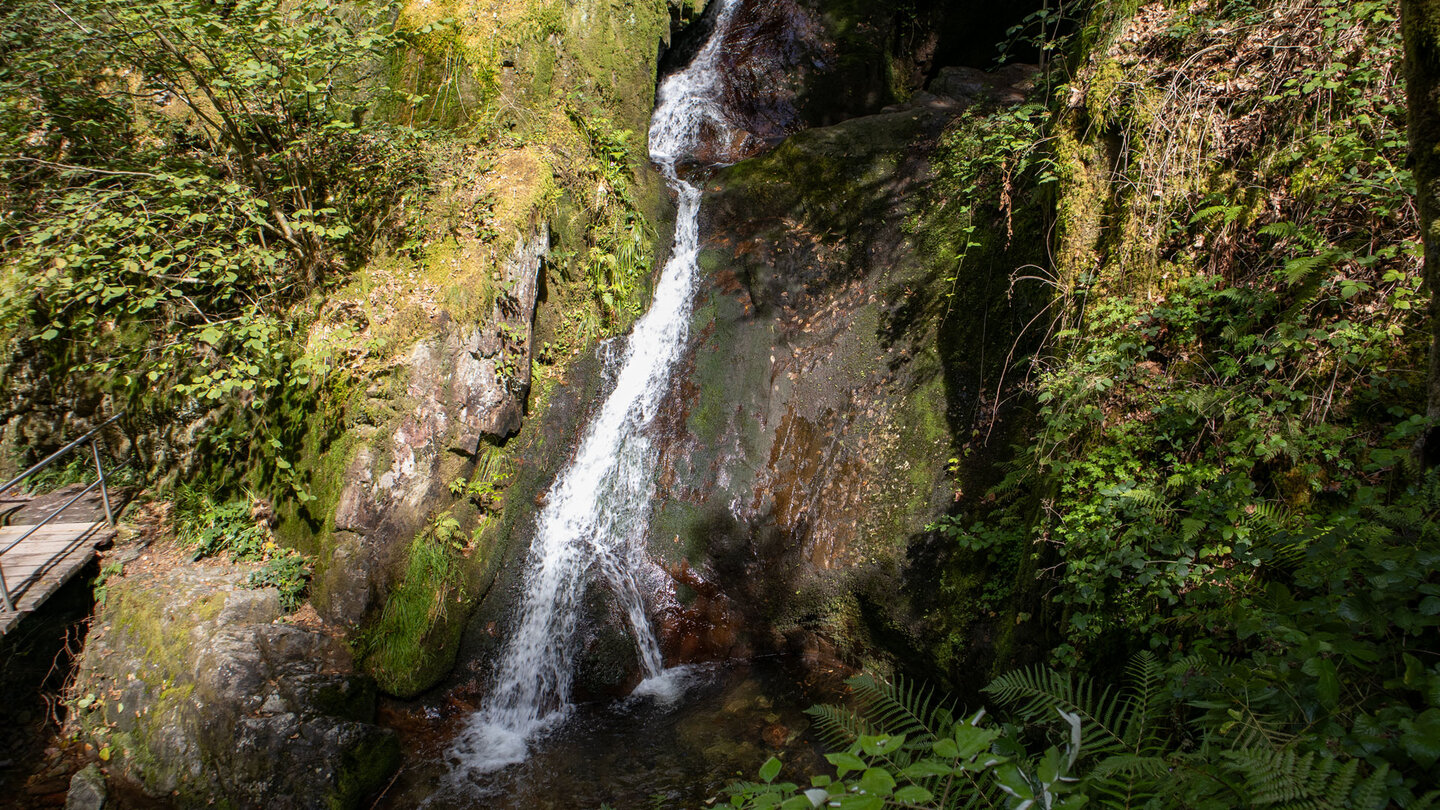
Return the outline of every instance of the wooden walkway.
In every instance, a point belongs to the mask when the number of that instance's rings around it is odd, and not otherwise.
[[[111,538],[114,532],[102,521],[95,521],[46,524],[19,544],[0,555],[0,570],[16,608],[15,612],[8,611],[0,603],[0,636],[4,635],[82,569],[95,555],[96,546]],[[0,549],[4,549],[32,528],[33,524],[0,527]]]

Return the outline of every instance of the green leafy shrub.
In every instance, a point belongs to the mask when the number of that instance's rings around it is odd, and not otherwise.
[[[209,504],[182,524],[182,541],[191,547],[191,560],[197,560],[211,556],[226,555],[233,561],[259,561],[264,554],[271,537],[268,527],[257,523],[252,514],[252,504],[247,501],[234,500],[219,504]]]
[[[409,35],[396,29],[396,3],[258,0],[219,4],[194,0],[146,0],[125,4],[80,0],[62,6],[37,0],[18,0],[0,9],[0,189],[8,213],[0,227],[0,323],[12,352],[60,380],[61,393],[89,401],[97,393],[129,408],[134,427],[198,420],[209,429],[184,439],[214,466],[205,473],[232,485],[240,478],[308,503],[315,498],[292,464],[307,425],[295,415],[324,412],[327,364],[307,362],[303,348],[315,298],[389,241],[402,240],[410,220],[398,213],[423,178],[418,132],[395,123],[412,103],[390,93],[387,62]]]
[[[288,549],[276,552],[257,570],[250,573],[246,583],[250,588],[274,587],[279,590],[282,607],[287,611],[292,611],[299,607],[309,582],[313,567],[308,559],[294,550]]]

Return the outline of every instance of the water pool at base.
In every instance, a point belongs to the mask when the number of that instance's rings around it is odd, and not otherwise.
[[[769,756],[778,755],[787,766],[782,778],[795,774],[820,772],[826,766],[815,745],[810,720],[802,711],[820,698],[804,693],[780,660],[768,659],[697,667],[688,673],[683,692],[671,703],[640,696],[575,705],[565,720],[531,741],[527,761],[457,782],[442,758],[417,753],[382,800],[381,808],[425,807],[446,810],[486,808],[497,810],[594,810],[605,806],[618,810],[646,810],[721,806],[727,803],[726,785],[753,778]]]

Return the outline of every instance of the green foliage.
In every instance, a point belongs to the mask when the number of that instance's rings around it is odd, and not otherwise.
[[[251,572],[247,578],[247,585],[252,588],[273,587],[278,589],[283,609],[287,611],[294,611],[300,605],[314,567],[305,556],[291,549],[278,550],[257,570]]]
[[[236,500],[216,504],[208,501],[195,513],[184,519],[181,528],[181,541],[191,547],[191,560],[224,554],[234,561],[258,561],[265,552],[270,539],[269,528],[256,521],[252,514],[252,505],[247,501]]]
[[[1264,1],[1168,8],[1157,37],[1150,17],[1085,62],[1050,121],[999,154],[1028,155],[1031,175],[1055,178],[1058,258],[1048,267],[1022,270],[1056,296],[1034,329],[1046,336],[1046,350],[1015,373],[1031,396],[1030,437],[1016,451],[1000,484],[931,527],[951,550],[934,607],[935,660],[964,678],[957,652],[984,638],[975,625],[1000,636],[999,667],[1049,654],[1051,665],[1004,673],[987,692],[1014,716],[1020,741],[1065,740],[1081,719],[1073,777],[1090,801],[1108,806],[1425,807],[1434,800],[1440,666],[1427,651],[1440,648],[1436,477],[1408,467],[1413,439],[1423,427],[1424,310],[1406,142],[1396,3],[1318,1],[1291,8]],[[990,205],[1004,170],[987,164],[972,122],[956,125],[940,179]],[[1253,43],[1297,36],[1289,61],[1264,62]],[[1123,23],[1132,11],[1092,3],[1089,16]],[[1138,651],[1124,690],[1116,656]],[[1210,134],[1190,143],[1176,120]],[[973,243],[996,237],[971,229]]]
[[[118,576],[123,573],[123,564],[115,559],[104,564],[92,584],[92,590],[97,608],[103,608],[107,601],[109,590],[109,580],[113,577]]]
[[[1298,298],[1266,290],[1221,287],[1212,276],[1187,277],[1159,304],[1114,297],[1092,304],[1086,333],[1062,333],[1059,338],[1085,350],[1070,354],[1041,376],[1038,386],[1040,430],[1009,482],[1038,481],[1052,503],[1030,531],[1064,558],[1057,601],[1068,607],[1067,643],[1078,649],[1115,629],[1154,634],[1152,643],[1166,643],[1158,630],[1170,608],[1224,593],[1207,587],[1221,580],[1242,586],[1259,563],[1253,552],[1256,533],[1284,526],[1295,512],[1320,500],[1352,497],[1404,450],[1411,427],[1392,404],[1407,396],[1406,383],[1389,372],[1396,348],[1393,321],[1363,314],[1378,297],[1374,291],[1356,302],[1337,278]],[[1005,547],[990,523],[941,522],[942,530],[975,547]],[[1409,278],[1385,285],[1378,296],[1414,295]],[[1387,421],[1397,432],[1384,434]]]
[[[245,583],[248,588],[274,587],[278,589],[283,609],[291,612],[301,605],[313,568],[312,562],[298,551],[278,547],[268,526],[256,516],[256,506],[251,500],[233,500],[216,503],[209,494],[183,486],[176,500],[180,512],[179,531],[181,542],[190,547],[192,560],[224,555],[232,562],[260,563],[247,577]]]
[[[946,303],[952,308],[956,289],[964,275],[965,261],[971,250],[981,246],[976,232],[992,211],[1005,222],[1006,244],[1012,239],[1015,196],[1021,186],[1045,187],[1055,181],[1053,161],[1044,149],[1047,129],[1052,117],[1047,107],[1038,103],[1026,103],[1018,106],[998,109],[972,109],[963,114],[947,129],[935,156],[938,178],[935,194],[946,218],[959,228],[961,239],[952,271],[943,281],[950,286]],[[924,226],[919,215],[908,224],[912,231]]]
[[[738,808],[808,808],[821,806],[873,810],[886,807],[918,808],[1027,807],[1078,808],[1087,802],[1070,773],[1080,749],[1075,739],[1036,758],[1029,757],[1009,730],[985,723],[983,710],[970,718],[955,718],[948,709],[933,702],[931,692],[862,675],[846,681],[856,693],[856,708],[818,707],[810,712],[835,744],[845,749],[825,755],[837,776],[813,775],[808,788],[776,780],[784,766],[773,757],[760,769],[760,782],[733,785],[731,805]]]
[[[1013,709],[1015,722],[981,726],[984,710],[966,721],[935,705],[927,692],[859,676],[848,681],[855,693],[855,708],[828,706],[810,710],[839,751],[826,755],[837,776],[814,775],[809,789],[776,780],[784,766],[774,757],[760,767],[760,781],[733,786],[732,806],[743,808],[805,808],[821,806],[875,808],[1057,807],[1334,808],[1432,807],[1440,793],[1417,795],[1398,783],[1388,763],[1374,765],[1363,757],[1310,747],[1296,738],[1271,734],[1232,739],[1225,728],[1201,718],[1188,726],[1181,718],[1186,706],[1175,698],[1199,665],[1191,658],[1163,667],[1153,654],[1141,653],[1130,660],[1127,689],[1101,688],[1088,678],[1039,667],[1009,673],[988,686],[985,692]],[[1026,744],[1049,745],[1039,757],[1026,754]]]
[[[652,248],[656,235],[638,208],[634,195],[632,175],[636,149],[633,132],[618,129],[607,119],[597,113],[583,114],[573,107],[567,107],[571,119],[589,143],[589,160],[581,168],[587,182],[587,205],[591,220],[587,235],[588,250],[581,260],[588,283],[603,313],[613,322],[627,322],[640,314],[640,285],[649,277],[652,267]]]
[[[1138,654],[1130,670],[1131,691],[1120,693],[1079,672],[1035,668],[1002,674],[986,691],[1028,722],[1052,723],[1061,712],[1083,719],[1081,768],[1093,766],[1092,774],[1152,780],[1148,782],[1095,783],[1086,789],[1096,796],[1159,796],[1167,806],[1288,806],[1294,802],[1336,807],[1423,806],[1437,786],[1435,733],[1440,730],[1440,664],[1421,653],[1440,646],[1440,475],[1405,470],[1412,483],[1392,493],[1376,486],[1354,485],[1343,503],[1304,525],[1274,514],[1233,526],[1246,530],[1244,563],[1236,566],[1234,549],[1202,579],[1196,580],[1159,622],[1129,617],[1120,627],[1155,628],[1156,648],[1172,650],[1168,666],[1148,651]],[[1157,497],[1136,498],[1139,508],[1154,510],[1166,504]],[[1132,521],[1164,531],[1164,514]],[[1123,549],[1085,550],[1091,564]],[[1068,639],[1082,640],[1085,625],[1074,625]],[[1128,584],[1129,593],[1144,592],[1138,581]]]
[[[220,5],[196,0],[152,0],[123,4],[82,0],[60,3],[19,0],[0,11],[0,158],[7,215],[0,225],[0,319],[21,340],[11,344],[69,385],[124,401],[138,420],[196,419],[209,410],[211,430],[198,439],[221,468],[254,472],[252,482],[309,501],[308,487],[293,473],[294,412],[312,410],[326,383],[302,354],[304,327],[315,311],[304,302],[367,256],[378,239],[402,237],[401,201],[419,181],[418,133],[370,114],[367,104],[392,101],[383,74],[384,61],[402,42],[391,2],[245,0]],[[226,443],[227,429],[247,437],[244,443]]]
[[[1060,625],[1046,642],[1059,662],[1084,665],[1115,646],[1168,649],[1207,629],[1213,610],[1266,583],[1270,573],[1255,549],[1259,537],[1316,523],[1373,489],[1408,451],[1423,394],[1417,373],[1423,350],[1415,330],[1423,306],[1401,96],[1392,67],[1400,46],[1394,3],[1317,1],[1304,7],[1318,24],[1265,90],[1235,90],[1228,108],[1201,116],[1207,126],[1238,134],[1239,120],[1252,122],[1243,141],[1228,144],[1223,172],[1161,156],[1182,146],[1165,121],[1194,114],[1186,95],[1227,80],[1226,65],[1206,65],[1202,53],[1245,44],[1236,32],[1284,24],[1273,3],[1230,3],[1176,12],[1165,21],[1178,53],[1143,60],[1124,46],[1092,55],[1080,86],[1090,124],[1049,142],[1042,133],[1067,126],[1054,120],[995,153],[1027,156],[1031,172],[1057,180],[1060,225],[1071,207],[1100,206],[1098,240],[1080,256],[1084,266],[1035,270],[1029,275],[1054,292],[1047,323],[1036,323],[1050,347],[1025,371],[1035,407],[1035,431],[989,499],[935,524],[940,535],[954,539],[954,566],[940,577],[953,609],[935,615],[959,648],[975,615],[1060,613]],[[968,124],[954,128],[948,178],[981,178],[956,187],[981,193],[997,170],[988,157]],[[1075,140],[1106,137],[1120,144],[1095,144],[1095,160],[1106,154],[1114,200],[1095,202],[1096,186],[1081,181]],[[1126,278],[1154,261],[1153,284]],[[1046,605],[1014,602],[1047,591]],[[1194,65],[1176,75],[1168,59]],[[1033,590],[1025,580],[1037,571],[1042,582]]]
[[[504,492],[511,476],[511,472],[503,467],[502,453],[497,449],[487,445],[483,450],[472,474],[468,479],[463,477],[454,480],[448,485],[452,495],[463,496],[470,500],[483,515],[491,515],[498,511],[501,505],[500,499]]]
[[[32,494],[48,492],[72,484],[88,484],[94,482],[97,477],[91,451],[87,445],[76,450],[62,463],[54,463],[36,472],[23,482],[24,491]],[[108,458],[108,453],[102,450],[101,455],[107,484],[109,488],[139,485],[143,480],[143,475],[129,464],[119,464]]]

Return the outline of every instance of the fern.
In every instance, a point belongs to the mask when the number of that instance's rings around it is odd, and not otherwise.
[[[1007,672],[984,689],[1002,703],[1017,705],[1019,714],[1028,721],[1052,722],[1060,712],[1080,716],[1082,723],[1081,748],[1087,755],[1099,758],[1126,752],[1124,707],[1116,692],[1108,687],[1097,692],[1089,678],[1038,667]]]
[[[847,707],[826,704],[811,707],[804,712],[815,721],[816,733],[819,740],[825,747],[833,749],[844,749],[855,743],[861,736],[879,733],[877,729],[855,710]]]
[[[1342,759],[1328,753],[1313,751],[1301,753],[1292,747],[1277,749],[1257,746],[1236,751],[1225,752],[1224,758],[1245,781],[1247,806],[1259,808],[1312,808],[1316,810],[1379,810],[1387,805],[1386,784],[1388,766],[1382,765],[1364,778],[1360,777],[1362,761],[1358,759]]]
[[[1087,786],[1097,795],[1118,806],[1135,806],[1160,797],[1170,779],[1171,765],[1165,756],[1167,739],[1159,733],[1158,719],[1167,707],[1162,695],[1163,667],[1153,654],[1144,650],[1133,657],[1127,667],[1127,690],[1096,689],[1088,678],[1041,668],[1012,672],[997,679],[985,690],[1003,703],[1018,704],[1018,713],[1029,722],[1051,722],[1056,716],[1071,715],[1081,718],[1078,751],[1092,764]]]
[[[1160,694],[1163,670],[1159,660],[1151,652],[1143,651],[1133,656],[1127,667],[1127,678],[1131,685],[1131,692],[1125,699],[1125,715],[1124,740],[1130,752],[1142,754],[1150,750],[1155,742],[1156,725],[1153,721],[1159,714],[1161,709]]]
[[[898,676],[892,683],[865,675],[861,675],[847,680],[866,714],[886,734],[894,736],[903,735],[913,743],[928,743],[947,730],[952,713],[935,700],[935,693],[932,688],[918,686],[913,682]]]
[[[940,699],[932,688],[898,676],[892,682],[864,673],[846,680],[854,696],[850,706],[818,705],[805,711],[815,722],[817,736],[828,749],[862,753],[862,741],[876,737],[904,738],[902,744],[875,757],[874,762],[898,775],[927,755],[933,760],[935,743],[943,738],[952,738],[958,728],[967,724],[956,719],[951,703]],[[924,788],[935,797],[935,806],[953,810],[975,807],[1004,807],[1006,803],[994,779],[979,779],[979,772],[964,771],[961,775],[928,775],[922,772],[907,775],[911,784]],[[733,790],[759,795],[758,785],[736,785]]]
[[[1329,268],[1339,255],[1339,251],[1331,250],[1315,255],[1293,258],[1286,261],[1282,271],[1282,275],[1287,284],[1293,285],[1298,284],[1308,279],[1315,274]]]
[[[1287,221],[1277,222],[1259,228],[1257,232],[1261,235],[1270,236],[1280,239],[1294,238],[1300,234],[1300,229],[1295,223]]]

